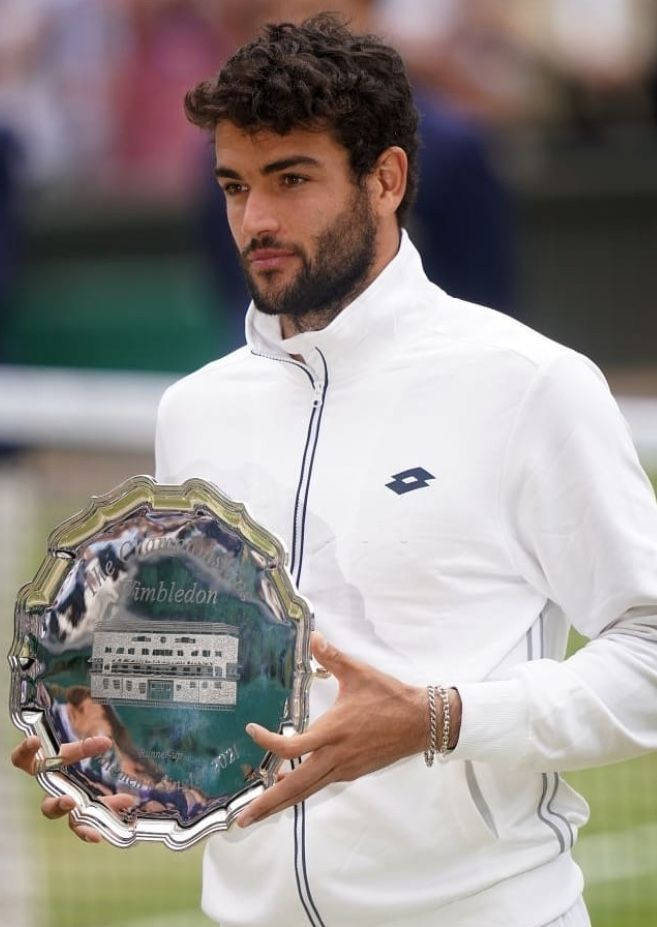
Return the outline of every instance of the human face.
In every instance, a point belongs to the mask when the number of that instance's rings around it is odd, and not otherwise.
[[[103,706],[96,703],[90,697],[82,700],[79,705],[75,706],[71,704],[67,706],[70,723],[77,736],[81,739],[88,737],[101,735],[112,737],[112,731]]]
[[[354,182],[346,151],[326,132],[296,129],[283,136],[265,130],[250,135],[229,122],[221,122],[216,131],[217,176],[226,196],[228,221],[237,246],[251,295],[259,310],[296,319],[298,329],[304,327],[302,318],[320,314],[324,325],[368,284],[374,264],[377,227],[370,205],[367,185]]]

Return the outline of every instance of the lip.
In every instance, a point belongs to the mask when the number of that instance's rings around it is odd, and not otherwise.
[[[252,252],[249,258],[250,265],[256,269],[265,270],[276,269],[282,265],[288,259],[295,256],[294,252],[290,251],[275,249],[262,249]]]

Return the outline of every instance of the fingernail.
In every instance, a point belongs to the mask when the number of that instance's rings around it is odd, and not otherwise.
[[[253,819],[250,815],[246,815],[238,818],[237,823],[242,828],[246,828],[253,823]]]
[[[246,725],[245,729],[246,733],[250,736],[254,735],[256,729],[254,723],[250,723]]]

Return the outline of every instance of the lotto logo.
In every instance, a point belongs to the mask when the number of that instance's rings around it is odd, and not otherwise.
[[[435,477],[422,467],[417,467],[393,475],[393,481],[385,485],[390,489],[399,495],[409,492],[416,489],[428,487],[430,479],[434,481]]]

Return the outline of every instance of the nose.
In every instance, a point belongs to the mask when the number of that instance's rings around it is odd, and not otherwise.
[[[247,196],[242,217],[242,230],[243,240],[249,241],[268,235],[275,236],[280,230],[280,221],[277,215],[273,199],[260,191],[250,190]]]

